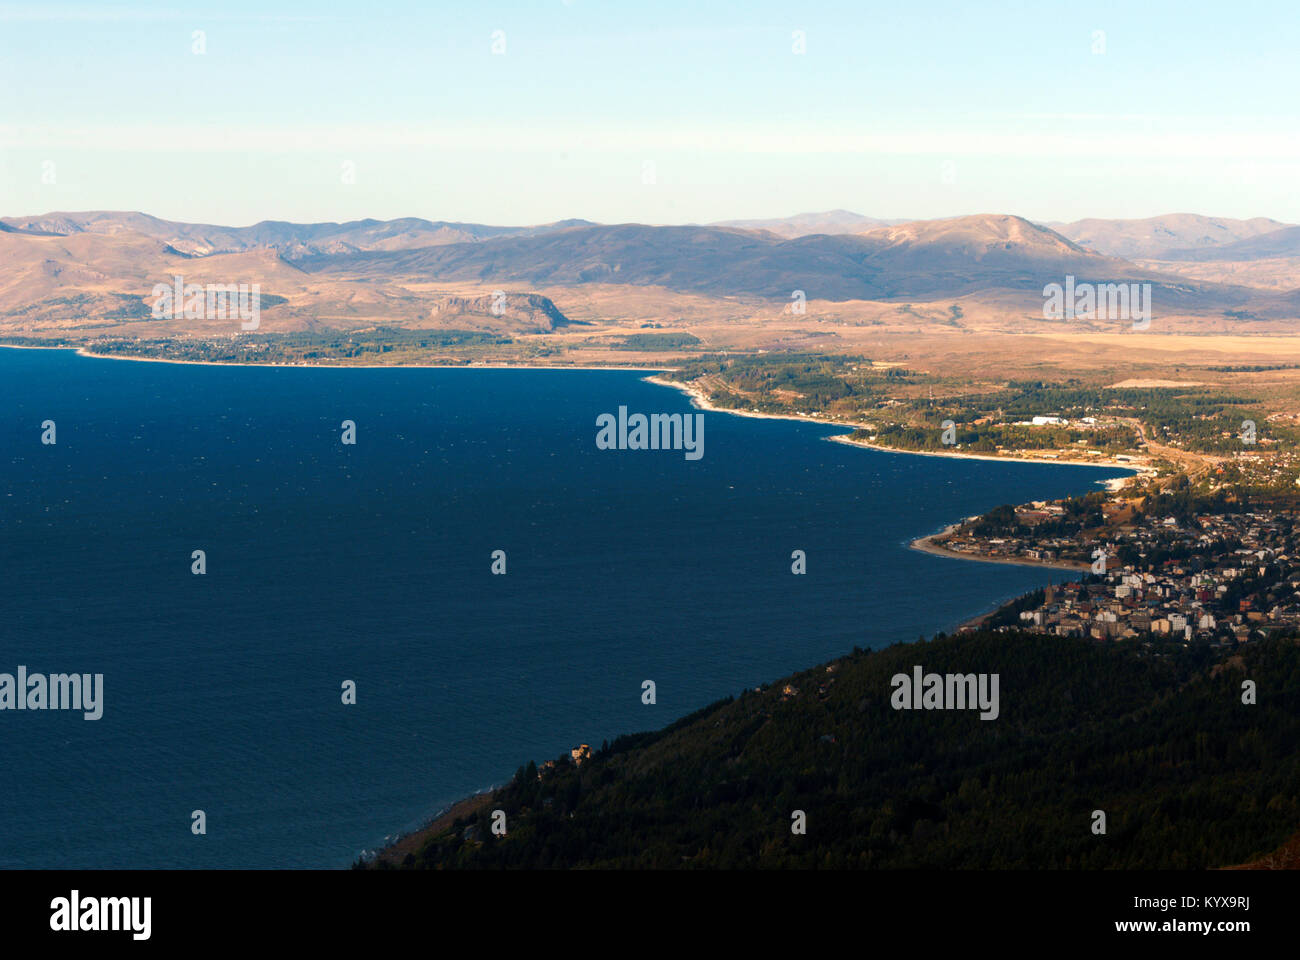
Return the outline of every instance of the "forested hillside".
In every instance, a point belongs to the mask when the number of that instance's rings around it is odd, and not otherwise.
[[[1251,643],[1233,652],[1071,640],[1019,633],[975,633],[852,655],[705,709],[659,732],[620,737],[577,766],[565,755],[540,771],[530,762],[480,810],[433,837],[400,865],[410,868],[589,867],[684,868],[1206,868],[1245,861],[1276,847],[1300,824],[1300,646],[1294,637]],[[928,673],[999,673],[999,717],[982,721],[978,710],[894,710],[890,677],[919,665]],[[506,813],[506,836],[492,834],[492,810]],[[1257,704],[1243,704],[1243,680],[1257,684]],[[806,835],[792,834],[792,813],[806,813]],[[1097,809],[1107,816],[1104,836],[1092,832]]]

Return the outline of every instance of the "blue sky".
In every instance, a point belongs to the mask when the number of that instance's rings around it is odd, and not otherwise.
[[[138,209],[168,218],[242,225],[262,219],[325,220],[407,216],[511,224],[580,217],[607,222],[702,222],[842,207],[879,217],[928,217],[1003,211],[1048,220],[1187,212],[1300,221],[1299,18],[1292,3],[1032,2],[819,3],[538,0],[531,2],[334,3],[228,2],[207,4],[0,2],[0,215],[58,210]],[[494,53],[494,31],[504,31],[504,53]],[[802,31],[806,53],[794,53],[795,31]],[[205,52],[195,53],[195,30],[202,30]]]

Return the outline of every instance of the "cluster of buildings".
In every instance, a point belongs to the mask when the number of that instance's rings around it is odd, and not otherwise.
[[[1029,421],[1014,421],[1013,426],[1071,426],[1071,421],[1063,416],[1053,414],[1034,416]],[[1074,422],[1075,427],[1089,428],[1098,426],[1099,422],[1097,418],[1089,416],[1080,418]],[[987,422],[992,422],[992,418],[982,418]]]
[[[1041,603],[1019,604],[1019,627],[1058,635],[1106,640],[1163,637],[1190,642],[1229,644],[1245,642],[1275,633],[1300,631],[1300,552],[1297,548],[1295,523],[1289,514],[1243,513],[1200,515],[1185,519],[1130,516],[1124,524],[1107,528],[1107,542],[1088,543],[1084,548],[1094,555],[1083,580],[1055,585],[1044,591]],[[997,556],[994,549],[1011,550],[1013,540],[1025,556],[1060,553],[1058,548],[1025,543],[1030,538],[1011,538],[982,555]],[[1077,543],[1065,552],[1079,552]]]
[[[1300,486],[1300,453],[1289,449],[1279,449],[1266,452],[1236,452],[1230,457],[1221,459],[1219,467],[1213,471],[1212,478],[1224,475],[1226,468],[1239,475],[1240,479],[1258,486],[1284,489],[1290,486]],[[1212,482],[1210,489],[1231,488],[1233,482]],[[1275,441],[1260,437],[1258,443],[1265,446]]]

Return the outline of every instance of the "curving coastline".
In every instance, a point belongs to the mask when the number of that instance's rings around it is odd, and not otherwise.
[[[1113,482],[1118,489],[1130,482],[1137,476],[1154,474],[1154,468],[1144,461],[1120,461],[1112,458],[1104,459],[1076,460],[1019,455],[996,455],[967,453],[952,451],[910,450],[850,439],[849,435],[833,435],[826,440],[886,453],[999,462],[1012,462],[1062,466],[1111,468],[1133,471],[1130,477],[1116,478]],[[850,430],[864,429],[861,423],[830,418],[822,418],[799,414],[772,414],[721,407],[712,403],[702,390],[689,384],[655,375],[643,378],[647,382],[676,389],[690,397],[694,406],[705,411],[761,419],[793,420],[817,424],[844,427]]]

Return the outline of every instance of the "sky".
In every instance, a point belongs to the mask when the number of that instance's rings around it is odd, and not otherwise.
[[[557,0],[396,3],[368,2],[61,3],[0,1],[0,216],[106,209],[139,210],[169,219],[243,226],[261,220],[323,221],[407,217],[515,225],[578,217],[604,222],[698,223],[842,208],[880,218],[926,218],[1012,212],[1040,222],[1186,212],[1300,222],[1300,14],[1287,2],[978,2],[782,2]]]

